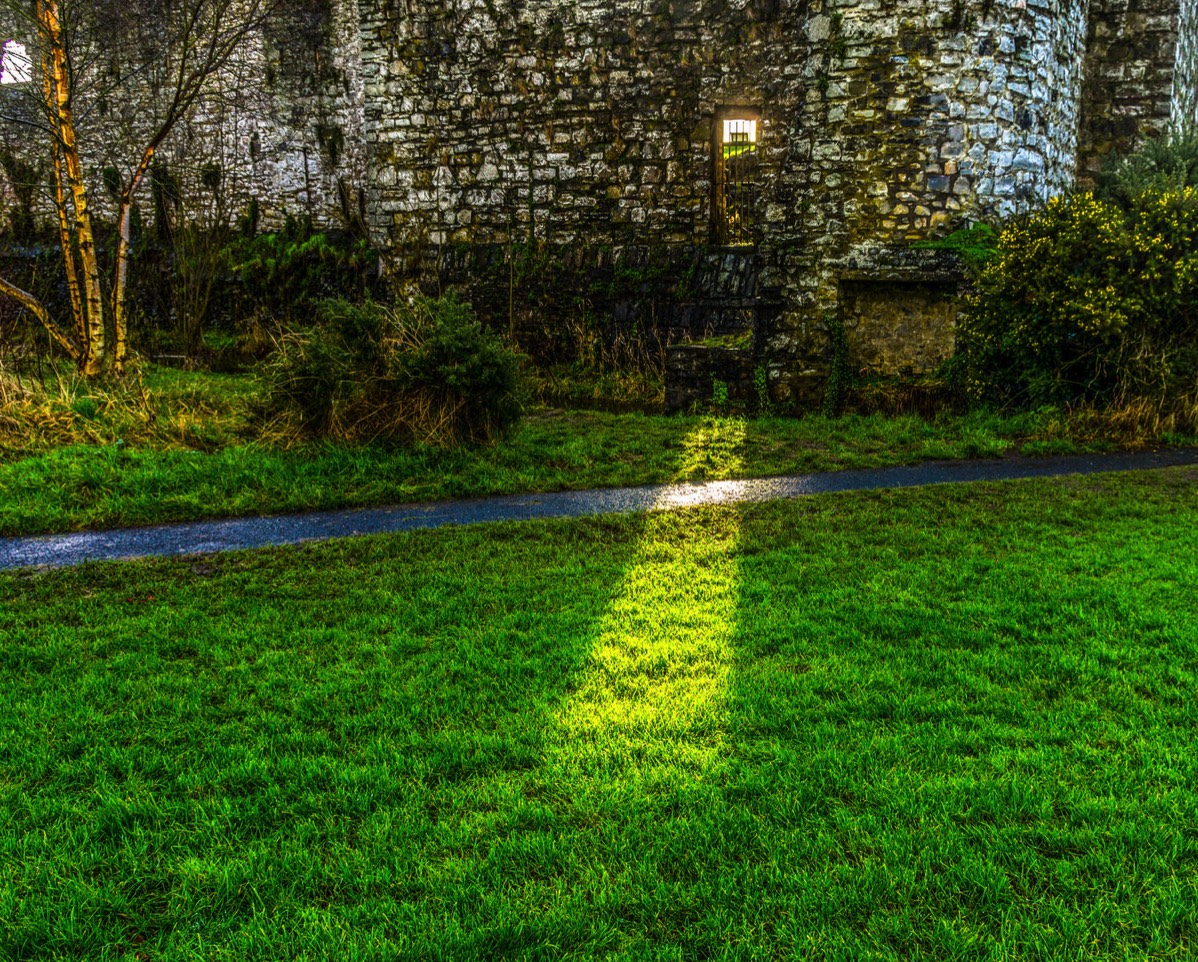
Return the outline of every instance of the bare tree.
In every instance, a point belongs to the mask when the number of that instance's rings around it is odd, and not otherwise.
[[[25,115],[2,118],[23,125],[38,134],[49,153],[53,175],[53,197],[74,324],[73,332],[60,326],[36,297],[0,279],[0,290],[31,310],[87,375],[100,374],[107,354],[105,316],[110,316],[113,336],[112,361],[116,373],[123,373],[128,352],[128,300],[133,207],[157,157],[178,127],[193,115],[220,75],[249,44],[280,0],[0,0],[0,7],[29,40],[30,60],[40,72],[41,83],[26,85],[37,106]],[[115,199],[117,236],[107,300],[96,245],[94,218],[97,185],[84,177],[84,159],[104,161],[105,186]]]

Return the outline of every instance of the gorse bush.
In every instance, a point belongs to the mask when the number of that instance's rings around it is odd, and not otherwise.
[[[358,306],[342,300],[321,302],[316,309],[317,326],[288,331],[279,340],[276,352],[263,368],[265,416],[292,426],[297,433],[355,441],[387,438],[444,444],[492,439],[514,425],[519,417],[519,357],[479,324],[468,305],[451,295],[440,299],[418,298],[391,308],[370,302]]]
[[[1050,201],[1042,211],[1009,222],[1000,237],[997,253],[980,275],[957,333],[964,387],[976,399],[1022,404],[1117,403],[1150,401],[1161,411],[1172,408],[1192,413],[1198,392],[1198,189],[1150,190],[1138,196],[1128,209],[1088,194]]]

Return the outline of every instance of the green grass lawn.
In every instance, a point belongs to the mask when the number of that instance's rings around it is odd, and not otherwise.
[[[310,443],[288,449],[254,440],[244,409],[255,388],[247,377],[191,373],[159,368],[149,370],[146,382],[155,419],[134,440],[124,441],[126,424],[106,421],[103,411],[80,419],[92,443],[11,448],[0,456],[0,535],[32,534],[66,530],[393,503],[417,500],[691,480],[737,478],[911,463],[925,460],[1110,449],[1112,443],[1081,434],[1069,420],[1054,412],[1001,415],[983,413],[937,418],[866,416],[751,419],[533,410],[512,435],[494,446],[449,450],[422,445],[409,448]]]
[[[732,509],[423,532],[291,549],[0,576],[0,957],[16,959],[450,959],[1186,959],[1198,954],[1198,552],[1198,471],[1178,469],[1144,474],[842,495]]]

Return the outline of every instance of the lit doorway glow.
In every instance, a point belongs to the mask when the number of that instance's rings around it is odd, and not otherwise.
[[[716,156],[715,201],[714,232],[718,243],[730,246],[750,246],[754,244],[754,211],[757,188],[758,154],[758,118],[747,112],[725,116],[718,128],[718,140]]]

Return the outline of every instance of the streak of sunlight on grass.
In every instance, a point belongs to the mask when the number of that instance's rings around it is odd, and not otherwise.
[[[701,776],[715,761],[721,748],[740,581],[735,549],[739,535],[739,514],[733,510],[696,513],[681,525],[677,513],[655,512],[649,516],[638,550],[608,611],[596,631],[596,640],[578,686],[558,715],[567,756],[587,768],[616,769],[627,782],[664,781]],[[714,430],[722,433],[721,456],[732,460],[744,435],[743,421],[708,424],[689,435],[684,445],[684,462],[691,463],[708,447]]]
[[[674,480],[701,480],[705,478],[727,478],[739,475],[743,470],[744,447],[747,423],[743,418],[713,418],[706,419],[684,439],[679,464],[674,476]]]

